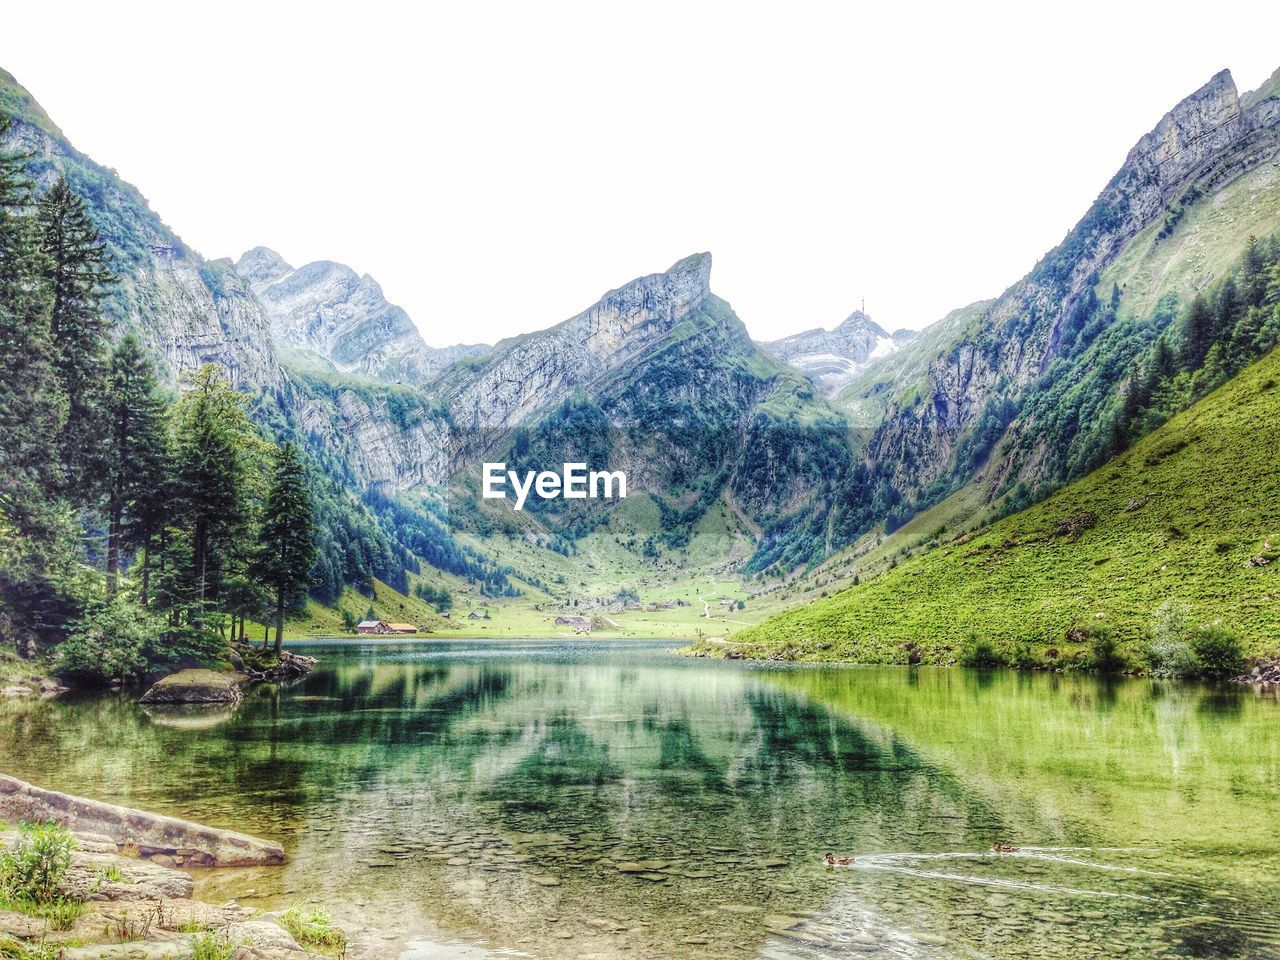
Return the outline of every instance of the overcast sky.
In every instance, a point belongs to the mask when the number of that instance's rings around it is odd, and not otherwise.
[[[1241,92],[1258,86],[1280,63],[1280,3],[1121,3],[989,6],[898,4],[868,12],[854,4],[642,2],[405,4],[375,3],[68,4],[44,0],[5,9],[0,60],[39,100],[76,146],[138,186],[168,223],[207,257],[236,256],[257,243],[273,247],[294,264],[332,258],[374,275],[434,345],[499,338],[554,323],[588,306],[606,290],[702,249],[714,253],[712,284],[760,340],[838,322],[861,303],[886,328],[924,326],[958,305],[997,294],[1026,271],[1080,217],[1141,134],[1221,67],[1231,67]]]

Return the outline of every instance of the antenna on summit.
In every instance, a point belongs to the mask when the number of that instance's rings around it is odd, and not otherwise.
[[[865,315],[865,296],[861,298],[861,303],[860,312]]]

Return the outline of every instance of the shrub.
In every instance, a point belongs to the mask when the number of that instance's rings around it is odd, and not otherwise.
[[[1194,675],[1198,669],[1197,659],[1189,641],[1192,630],[1189,608],[1178,600],[1169,599],[1160,605],[1152,615],[1148,631],[1149,637],[1143,651],[1143,656],[1149,672],[1155,676],[1178,677]]]
[[[967,667],[986,668],[998,667],[1003,665],[1003,661],[993,644],[970,634],[960,652],[959,660],[960,664]]]
[[[53,822],[41,824],[25,824],[20,827],[20,834],[13,847],[0,858],[0,886],[8,898],[33,901],[38,904],[50,904],[58,899],[58,888],[70,865],[72,852],[75,847],[75,840],[66,829]]]
[[[1096,629],[1090,632],[1089,639],[1090,648],[1089,659],[1089,665],[1093,670],[1103,673],[1115,673],[1122,672],[1127,666],[1126,660],[1120,655],[1117,644],[1110,631],[1103,629]]]
[[[1243,649],[1239,640],[1233,632],[1218,626],[1208,626],[1196,630],[1192,633],[1190,644],[1201,675],[1208,678],[1219,679],[1229,678],[1241,670],[1243,659]]]
[[[222,642],[216,633],[188,628],[176,630],[168,628],[144,609],[121,595],[92,603],[59,648],[59,658],[55,666],[56,673],[98,681],[123,681],[137,679],[152,670],[177,664],[206,662],[216,659],[224,653]]]
[[[1042,666],[1042,662],[1037,655],[1032,644],[1024,638],[1018,638],[1013,644],[1009,659],[1009,665],[1020,670],[1033,670]]]
[[[93,604],[72,628],[71,632],[59,649],[59,658],[55,669],[58,673],[82,676],[98,680],[119,680],[132,679],[144,673],[147,665],[145,649],[151,634],[158,631],[158,627],[150,622],[144,610],[120,598]]]

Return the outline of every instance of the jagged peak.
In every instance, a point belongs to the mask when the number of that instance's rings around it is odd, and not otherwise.
[[[844,320],[834,328],[833,332],[846,333],[856,331],[867,331],[878,337],[888,337],[888,333],[867,315],[861,308],[854,311]]]
[[[1212,139],[1209,134],[1240,119],[1242,112],[1240,98],[1230,69],[1223,69],[1165,113],[1156,125],[1138,141],[1130,151],[1119,176],[1128,170],[1146,167],[1162,168],[1169,163],[1179,171],[1184,164],[1178,162],[1188,147]]]
[[[584,313],[589,314],[602,308],[625,309],[637,305],[637,300],[652,304],[655,297],[677,313],[682,313],[695,308],[710,295],[709,280],[712,258],[709,252],[701,252],[682,258],[664,272],[639,277],[620,287],[609,291],[592,307]]]
[[[242,254],[234,263],[235,272],[254,285],[272,281],[293,271],[293,267],[277,252],[265,246],[256,246]]]

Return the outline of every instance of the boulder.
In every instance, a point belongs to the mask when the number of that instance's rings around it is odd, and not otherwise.
[[[183,704],[215,704],[238,703],[243,699],[242,685],[247,678],[241,673],[225,673],[204,669],[187,669],[164,677],[155,683],[141,698],[140,702],[146,704],[174,703]]]
[[[250,836],[181,819],[46,790],[0,773],[0,818],[10,823],[54,821],[73,831],[100,834],[120,845],[133,847],[144,857],[159,855],[170,857],[176,865],[211,866],[267,865],[285,862],[284,850],[279,844]]]

